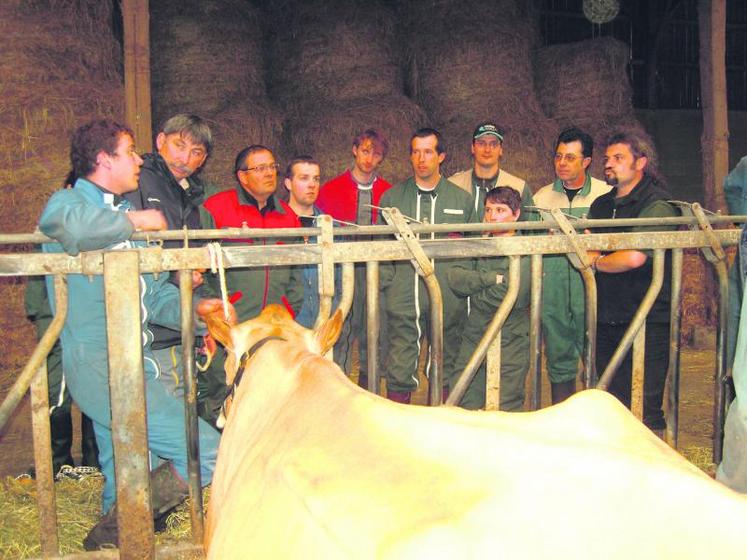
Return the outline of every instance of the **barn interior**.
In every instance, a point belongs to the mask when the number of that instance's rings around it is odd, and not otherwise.
[[[504,168],[526,179],[534,191],[553,180],[552,145],[560,129],[573,124],[591,133],[597,145],[616,127],[631,127],[651,135],[659,152],[659,169],[680,200],[707,202],[711,185],[703,186],[697,0],[621,1],[612,20],[591,22],[581,0],[367,0],[150,0],[149,10],[150,96],[152,130],[176,112],[192,112],[208,120],[215,134],[215,149],[202,173],[214,192],[234,186],[231,168],[237,151],[253,142],[276,148],[281,164],[300,152],[312,154],[320,161],[324,180],[340,173],[350,164],[349,142],[362,127],[379,127],[390,139],[390,153],[381,171],[394,184],[410,175],[407,147],[413,129],[432,125],[443,133],[447,146],[446,174],[470,167],[470,133],[477,122],[493,118],[506,129]],[[4,0],[0,5],[0,67],[1,81],[0,176],[0,229],[4,234],[32,232],[48,196],[61,187],[69,169],[69,137],[78,125],[95,117],[125,118],[125,47],[122,5],[116,0]],[[686,254],[683,300],[683,342],[693,350],[691,409],[701,408],[691,441],[702,450],[709,446],[715,315],[713,282],[703,282],[709,266],[695,250]],[[744,154],[747,132],[747,0],[733,0],[727,6],[727,61],[730,169]],[[4,397],[31,351],[36,338],[23,310],[24,278],[0,277],[0,298],[6,303],[0,321],[5,350],[0,357],[0,398]],[[33,463],[27,402],[0,435],[0,476],[17,475]],[[593,176],[601,177],[601,157],[593,160]],[[153,139],[139,137],[139,148],[149,151]],[[32,246],[11,246],[14,252],[34,251]]]

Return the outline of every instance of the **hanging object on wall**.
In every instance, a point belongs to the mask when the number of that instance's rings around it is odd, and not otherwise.
[[[608,23],[614,19],[618,15],[620,7],[618,0],[583,0],[583,12],[586,18],[593,23],[598,24]]]

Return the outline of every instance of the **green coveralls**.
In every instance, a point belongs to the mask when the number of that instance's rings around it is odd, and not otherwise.
[[[454,265],[448,272],[450,290],[462,298],[471,297],[470,313],[464,328],[460,351],[449,376],[453,387],[464,369],[506,294],[508,287],[509,258],[505,257],[488,257],[473,260],[471,266]],[[501,331],[501,350],[500,409],[507,411],[521,411],[523,407],[525,378],[529,365],[529,315],[530,259],[522,256],[520,267],[520,281],[518,298]],[[480,409],[485,407],[486,391],[486,364],[483,361],[459,404],[466,409]],[[503,278],[497,283],[498,274]]]
[[[575,380],[585,343],[585,291],[581,274],[571,264],[566,255],[553,255],[543,257],[543,280],[542,325],[549,378],[552,383],[561,383]],[[562,209],[565,214],[583,218],[587,214],[592,203],[597,197],[609,191],[611,187],[604,182],[587,175],[584,184],[570,203],[560,180],[546,186],[539,190],[534,196],[537,207],[542,210]]]
[[[386,357],[387,387],[388,391],[405,392],[415,391],[418,384],[417,372],[421,338],[429,334],[430,301],[425,283],[416,274],[410,261],[385,262],[380,266],[381,289],[385,290],[388,327],[387,331],[389,352]],[[471,223],[476,221],[471,197],[458,187],[442,177],[433,191],[433,196],[429,193],[421,194],[413,178],[388,190],[382,197],[380,203],[381,207],[397,207],[402,214],[424,223],[445,224]],[[443,331],[444,335],[443,372],[452,370],[461,339],[461,329],[467,314],[466,300],[458,297],[447,288],[446,271],[455,261],[441,260],[435,263],[436,275],[440,285],[443,299]],[[436,238],[434,233],[429,238]]]

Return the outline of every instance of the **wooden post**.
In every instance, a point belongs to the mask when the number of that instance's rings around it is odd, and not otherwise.
[[[700,51],[699,57],[700,67],[701,98],[703,118],[702,150],[704,197],[705,207],[712,211],[727,211],[723,189],[723,181],[728,172],[729,163],[728,158],[728,125],[725,58],[726,12],[725,0],[698,0]]]
[[[122,0],[122,8],[124,35],[124,52],[125,116],[126,123],[133,128],[138,149],[142,152],[152,152],[151,100],[150,93],[150,61],[149,38],[149,0]]]

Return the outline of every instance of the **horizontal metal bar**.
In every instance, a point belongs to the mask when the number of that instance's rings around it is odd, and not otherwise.
[[[532,235],[503,237],[424,240],[420,242],[428,258],[457,258],[501,255],[566,254],[574,251],[565,235]],[[666,232],[639,232],[577,235],[578,245],[587,250],[611,251],[625,249],[636,250],[711,247],[710,241],[702,231],[670,231]],[[102,274],[104,251],[92,251],[73,257],[61,254],[0,254],[0,275],[34,275],[55,273]],[[296,265],[319,264],[322,259],[320,249],[314,245],[296,244],[265,246],[223,246],[225,268],[277,265]],[[330,249],[334,263],[409,260],[413,257],[404,243],[396,240],[335,243]],[[210,258],[206,248],[173,249],[145,248],[139,250],[141,272],[156,272],[185,269],[210,268]],[[713,232],[722,246],[737,245],[740,233],[739,229],[726,229]]]
[[[321,235],[321,227],[309,227],[307,228],[274,228],[268,229],[232,228],[205,230],[175,230],[152,232],[135,232],[131,239],[149,241],[167,240],[174,241],[188,240],[255,239],[278,238],[301,238]],[[481,223],[459,224],[409,224],[415,234],[455,232],[480,232],[510,230],[539,231],[558,228],[554,221],[532,221],[507,224],[487,224]],[[569,216],[570,223],[575,229],[613,228],[684,225],[699,226],[697,219],[691,216],[658,218],[602,219],[577,219]],[[333,231],[335,237],[376,236],[392,235],[397,232],[396,227],[385,225],[378,226],[335,227]],[[38,232],[27,234],[0,234],[0,245],[37,244],[46,243],[55,241]],[[736,224],[747,222],[747,215],[724,216],[717,214],[706,216],[710,225],[721,225]]]

